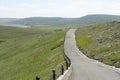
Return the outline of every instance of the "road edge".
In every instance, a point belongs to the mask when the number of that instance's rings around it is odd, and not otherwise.
[[[68,80],[72,72],[72,68],[71,66],[68,68],[69,69],[64,72],[64,75],[62,75],[56,80]]]

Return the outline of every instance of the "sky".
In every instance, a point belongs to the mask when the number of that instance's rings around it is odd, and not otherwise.
[[[13,18],[17,18],[34,17],[63,17],[72,18],[81,17],[86,15],[95,14],[103,14],[116,15],[120,15],[120,0],[0,0],[0,17],[3,18],[8,18],[6,17]]]

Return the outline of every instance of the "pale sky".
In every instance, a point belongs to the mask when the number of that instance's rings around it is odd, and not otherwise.
[[[79,17],[84,16],[90,14],[105,14],[116,15],[120,15],[120,0],[0,0],[0,17],[7,17],[16,18],[33,17],[68,17],[72,18],[75,17]]]

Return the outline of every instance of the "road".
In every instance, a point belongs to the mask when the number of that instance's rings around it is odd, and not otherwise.
[[[96,61],[88,58],[80,51],[79,50],[76,45],[75,34],[75,29],[70,29],[66,34],[64,46],[65,54],[70,58],[71,62],[72,72],[70,77],[69,80],[120,80],[120,70],[117,69],[112,67]]]

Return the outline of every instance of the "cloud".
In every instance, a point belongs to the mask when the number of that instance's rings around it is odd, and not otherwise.
[[[120,8],[120,3],[115,3],[111,5],[113,6],[111,7]]]
[[[46,13],[46,9],[43,8],[37,5],[29,4],[21,4],[17,5],[13,7],[6,7],[0,6],[0,13],[1,11],[0,15],[2,15],[2,17],[24,17],[35,16],[39,16],[44,14],[45,11]]]
[[[5,10],[6,8],[2,6],[0,6],[0,10]]]
[[[40,16],[53,17],[51,16],[58,17],[79,17],[89,14],[102,14],[100,13],[105,14],[120,14],[120,9],[119,11],[120,3],[110,3],[99,1],[93,1],[83,0],[85,1],[81,0],[70,0],[70,2],[69,3],[65,2],[67,3],[54,3],[50,2],[52,3],[42,4],[43,3],[39,4],[26,3],[22,3],[12,6],[9,7],[5,6],[0,6],[0,16],[3,17],[27,17],[36,16]]]

